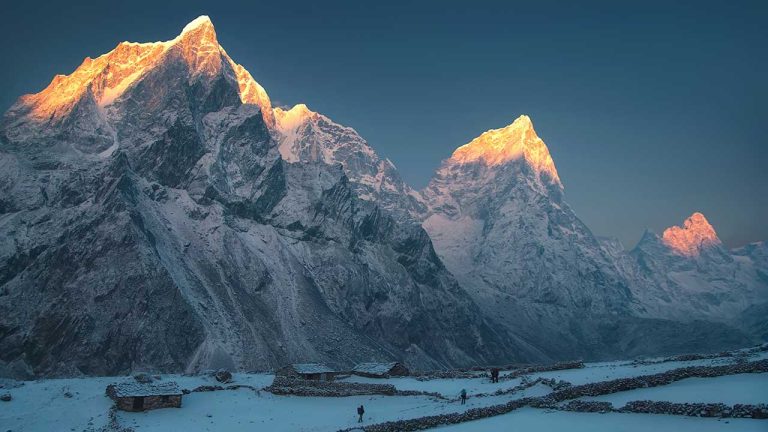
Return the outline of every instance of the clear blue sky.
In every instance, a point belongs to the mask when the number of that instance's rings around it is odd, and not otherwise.
[[[221,44],[263,84],[276,104],[308,103],[309,107],[359,131],[383,155],[390,158],[414,187],[423,187],[438,164],[456,148],[487,129],[502,127],[521,114],[530,115],[538,132],[550,148],[566,190],[566,199],[596,234],[617,236],[631,248],[647,226],[658,231],[697,211],[703,211],[730,247],[768,238],[768,1],[604,1],[584,2],[566,1],[480,2],[422,1],[412,5],[391,1],[169,2],[135,0],[128,2],[10,2],[3,7],[0,29],[2,57],[0,101],[3,111],[21,94],[40,91],[56,73],[69,73],[86,57],[106,53],[122,40],[141,41],[166,40],[175,36],[187,22],[204,13],[212,17]]]

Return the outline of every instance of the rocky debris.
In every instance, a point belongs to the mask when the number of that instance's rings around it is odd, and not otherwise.
[[[10,393],[5,393],[1,395],[0,396],[0,401],[7,402],[11,401],[12,399],[12,397]]]
[[[565,411],[588,412],[597,412],[602,413],[609,412],[613,411],[613,406],[610,402],[590,401],[574,400],[561,407]]]
[[[563,380],[557,380],[553,378],[549,379],[544,378],[539,381],[543,384],[548,386],[554,391],[559,391],[568,388],[572,387],[572,384],[570,382]]]
[[[233,379],[232,375],[230,371],[223,369],[219,369],[221,370],[216,371],[214,375],[215,379],[219,382],[224,383],[230,383]]]
[[[26,384],[22,381],[18,381],[13,379],[0,378],[0,389],[11,389],[20,387]]]
[[[153,382],[153,378],[150,374],[141,372],[133,375],[134,380],[139,383],[146,384],[151,383]]]
[[[757,405],[739,404],[731,406],[720,403],[677,403],[661,401],[652,401],[645,400],[629,402],[617,411],[622,412],[679,415],[698,417],[741,418],[768,419],[768,405],[762,404]]]
[[[396,395],[398,393],[394,385],[388,384],[377,384],[357,383],[322,381],[296,379],[277,376],[274,380],[271,386],[265,388],[265,390],[278,395],[316,396],[329,397],[340,397],[360,395],[371,395],[375,394],[384,395]]]

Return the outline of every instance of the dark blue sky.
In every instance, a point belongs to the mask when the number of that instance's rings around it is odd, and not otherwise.
[[[234,59],[251,71],[277,104],[307,103],[309,107],[359,131],[381,154],[391,159],[414,187],[423,186],[444,157],[485,130],[504,126],[521,114],[530,115],[540,136],[548,144],[566,189],[566,199],[596,234],[617,236],[631,248],[647,226],[657,231],[677,223],[694,211],[702,211],[730,247],[768,238],[768,1],[690,2],[561,1],[483,2],[424,1],[411,5],[392,2],[332,1],[165,2],[136,0],[129,2],[13,2],[4,6],[0,30],[2,55],[0,105],[4,111],[21,94],[40,91],[56,73],[69,73],[87,56],[95,57],[112,49],[120,41],[170,40],[187,22],[204,13],[212,17],[220,41]]]

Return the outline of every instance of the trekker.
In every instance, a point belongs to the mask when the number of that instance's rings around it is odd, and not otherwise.
[[[357,408],[357,412],[359,416],[358,422],[360,423],[363,422],[363,416],[365,412],[364,407],[365,406],[361,405]]]
[[[461,403],[463,406],[466,402],[467,397],[467,393],[465,389],[462,389],[460,394],[461,398]]]
[[[491,375],[492,383],[497,383],[499,382],[499,378],[500,370],[497,368],[492,368],[491,371]]]

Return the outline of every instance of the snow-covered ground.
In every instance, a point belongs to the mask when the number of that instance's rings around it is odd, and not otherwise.
[[[766,421],[746,419],[721,419],[688,417],[667,415],[629,414],[608,413],[604,414],[552,411],[530,408],[524,408],[504,415],[433,429],[445,432],[515,431],[556,431],[579,432],[637,432],[660,431],[695,432],[716,432],[727,431],[750,432],[765,432],[768,428]]]
[[[631,401],[645,400],[679,402],[725,403],[729,405],[740,404],[758,404],[768,402],[768,374],[740,374],[710,378],[690,378],[675,382],[665,386],[639,389],[594,397],[582,398],[586,400],[594,400],[611,402],[617,408],[622,406]],[[765,428],[768,430],[768,423]]]
[[[458,412],[468,409],[505,403],[516,398],[545,395],[552,390],[541,383],[520,392],[498,396],[474,397],[481,393],[488,394],[520,385],[520,378],[494,383],[487,378],[479,377],[466,379],[439,379],[420,381],[412,377],[384,379],[349,377],[342,380],[354,382],[391,383],[401,390],[417,390],[437,393],[454,400],[462,389],[466,389],[470,397],[465,406],[456,401],[423,396],[380,396],[322,397],[277,396],[262,390],[241,389],[192,393],[184,396],[182,409],[164,409],[139,413],[117,412],[119,426],[132,428],[137,432],[180,430],[191,432],[204,431],[333,431],[357,425],[356,407],[362,404],[366,407],[365,424]],[[106,385],[131,377],[100,377],[77,379],[57,379],[30,381],[17,388],[0,389],[0,393],[12,393],[12,402],[0,402],[0,432],[99,431],[109,423],[108,412],[113,403],[104,393]],[[707,419],[676,416],[637,414],[598,414],[551,411],[527,408],[504,415],[443,428],[449,431],[505,430],[511,427],[521,430],[615,431],[658,430],[735,431],[768,430],[768,421],[739,419]],[[747,374],[708,378],[691,378],[660,387],[641,389],[596,397],[590,399],[613,402],[618,408],[628,401],[646,399],[679,402],[768,403],[768,374]],[[656,373],[685,366],[727,364],[733,357],[683,362],[667,362],[644,365],[622,362],[589,363],[582,369],[535,373],[528,376],[561,379],[577,384]],[[183,390],[218,383],[210,376],[163,375],[162,381],[176,381]],[[261,389],[272,383],[273,374],[234,374],[234,383]],[[765,353],[751,356],[749,360],[765,358]]]

